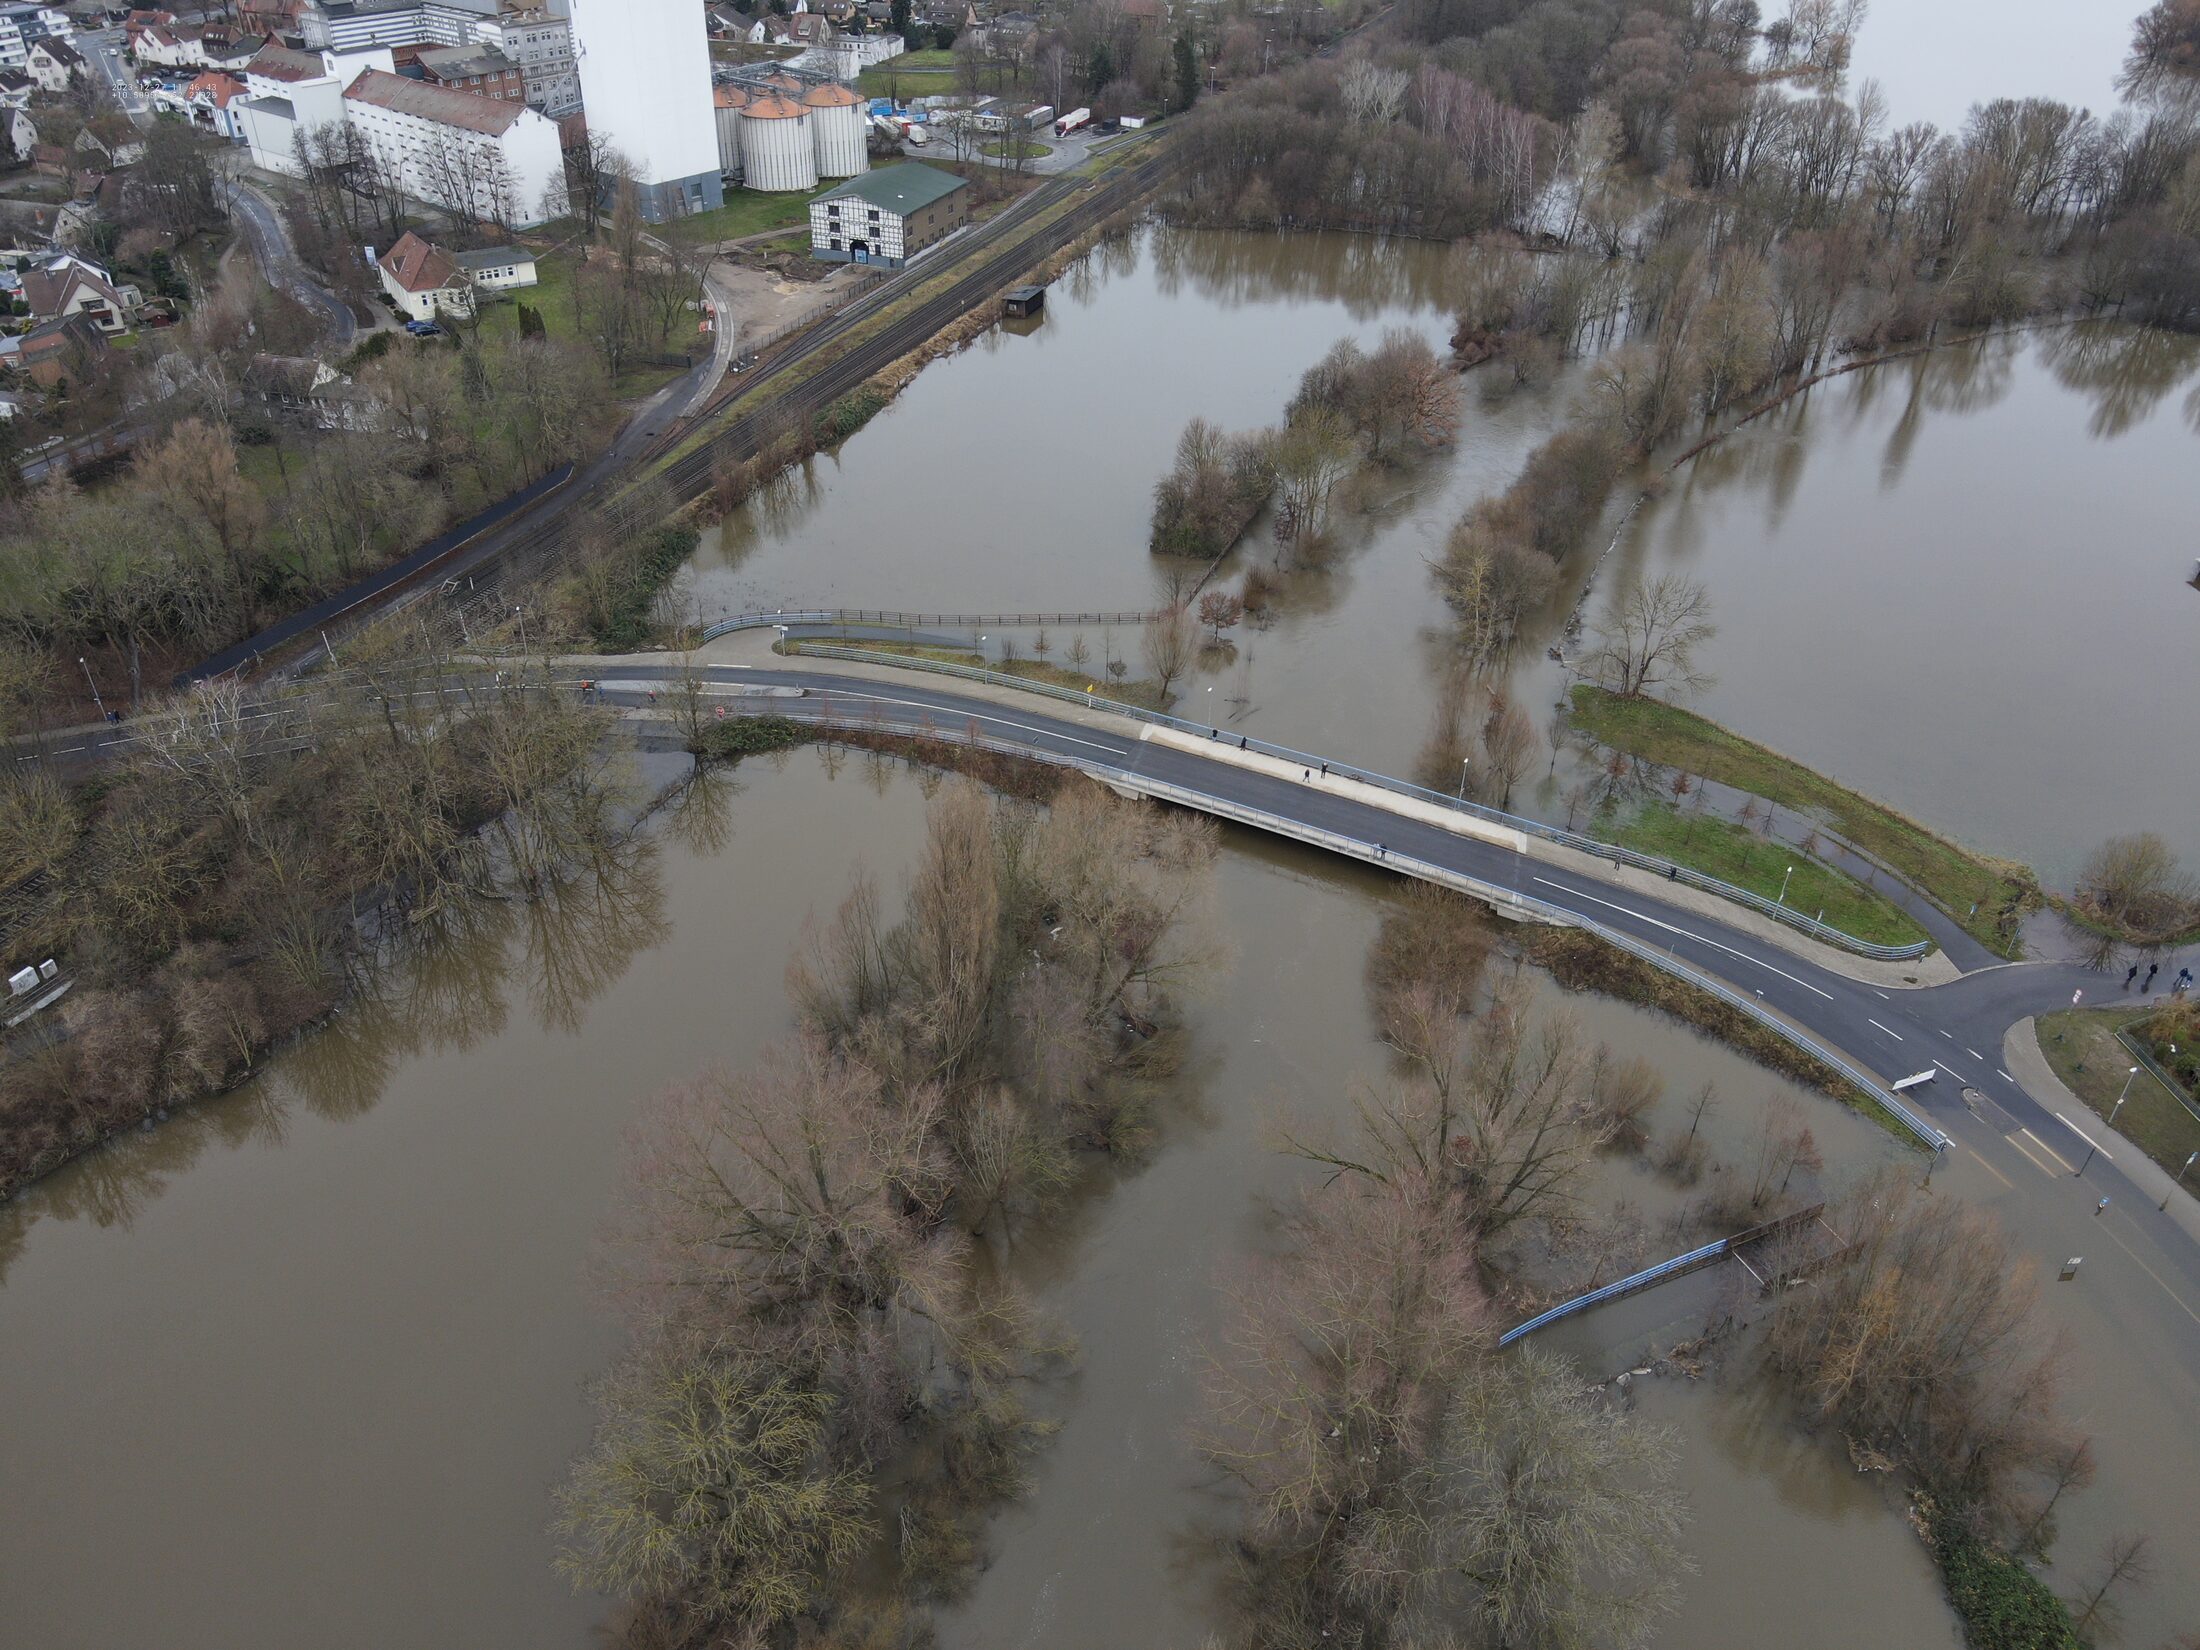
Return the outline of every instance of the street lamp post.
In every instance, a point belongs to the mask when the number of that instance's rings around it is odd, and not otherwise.
[[[2128,1091],[2140,1068],[2135,1065],[2128,1068],[2126,1083],[2112,1109],[2108,1122],[2110,1127],[2114,1127],[2117,1115],[2128,1096]]]
[[[2195,1160],[2200,1160],[2200,1151],[2194,1151],[2186,1160],[2172,1186],[2172,1191],[2182,1186],[2186,1174],[2191,1168]],[[2159,1208],[2165,1212],[2171,1194],[2166,1192]]]
[[[1471,758],[1462,757],[1462,775],[1458,791],[1459,800],[1464,801],[1464,794],[1467,782],[1469,769],[1471,765]]]
[[[1784,905],[1785,894],[1788,888],[1789,880],[1792,876],[1793,867],[1791,863],[1784,873],[1782,886],[1777,903]]]
[[[524,612],[521,606],[515,604],[514,611],[515,615],[518,620],[522,642],[523,657],[528,648],[528,644],[524,624]]]
[[[84,656],[80,656],[79,663],[84,672],[102,722],[107,719],[107,712],[93,676],[89,669],[88,662]]]

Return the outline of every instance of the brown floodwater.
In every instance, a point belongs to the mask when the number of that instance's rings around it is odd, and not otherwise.
[[[0,1210],[0,1621],[34,1645],[589,1644],[607,1611],[551,1573],[546,1497],[589,1428],[585,1388],[619,1343],[586,1278],[636,1100],[711,1061],[746,1062],[788,1024],[781,970],[807,914],[833,906],[859,862],[893,886],[920,838],[925,786],[890,764],[807,752],[744,767],[726,793],[655,827],[644,851],[547,907],[487,906],[240,1092],[88,1158]],[[2176,796],[2179,713],[2195,699],[2182,523],[2191,520],[2190,350],[2120,328],[2001,341],[1837,380],[1753,427],[1645,511],[1589,599],[1666,565],[1706,577],[1721,608],[1712,713],[1960,833],[2061,869],[2103,830],[2149,823],[2192,848],[2192,798]],[[1023,1234],[1005,1258],[1083,1347],[1078,1367],[1042,1396],[1063,1423],[1026,1498],[993,1521],[988,1566],[941,1622],[948,1646],[1190,1644],[1222,1623],[1215,1538],[1234,1510],[1194,1453],[1201,1348],[1299,1171],[1272,1148],[1278,1120],[1332,1117],[1352,1084],[1382,1075],[1360,978],[1388,885],[1303,851],[1233,834],[1219,874],[1235,960],[1193,1009],[1195,1058],[1146,1161],[1099,1175],[1057,1226]],[[1442,341],[1443,253],[1429,246],[1145,231],[1061,282],[1045,324],[934,365],[875,423],[715,534],[691,574],[701,610],[824,603],[947,608],[1136,607],[1154,598],[1146,500],[1186,417],[1238,427],[1275,420],[1300,372],[1338,337],[1409,324]],[[1634,1401],[1683,1432],[1695,1572],[1667,1643],[1953,1643],[1935,1577],[1881,1491],[1742,1378],[1638,1385]],[[2200,1621],[2189,1488],[2199,1474],[2200,1322],[2147,1242],[2013,1150],[1944,1166],[1935,1190],[1998,1207],[2028,1260],[2087,1255],[2082,1283],[2047,1285],[2049,1317],[2071,1337],[2070,1408],[2096,1435],[2102,1482],[2066,1508],[2055,1581],[2074,1588],[2109,1532],[2152,1529],[2161,1571],[2131,1606],[2134,1644]],[[1458,447],[1391,478],[1323,571],[1291,580],[1272,629],[1240,632],[1237,660],[1190,684],[1198,714],[1402,770],[1425,735],[1444,635],[1424,564],[1472,498],[1510,478],[1573,388],[1487,403],[1471,392]],[[1715,1152],[1737,1157],[1775,1099],[1804,1105],[1838,1182],[1894,1152],[1884,1132],[1664,1020],[1541,986],[1542,999],[1665,1074],[1659,1134],[1706,1079],[1723,1097],[1705,1126]],[[1550,1340],[1600,1376],[1696,1334],[1715,1286],[1695,1279],[1558,1327]],[[1594,1213],[1624,1216],[1643,1255],[1672,1253],[1689,1196],[1635,1158],[1611,1156],[1586,1183]],[[1523,667],[1528,703],[1556,696],[1555,668]]]
[[[646,853],[534,921],[510,909],[408,969],[242,1091],[85,1159],[0,1210],[0,1482],[0,1614],[26,1644],[256,1647],[449,1642],[535,1646],[589,1643],[605,1603],[572,1596],[551,1571],[546,1497],[589,1428],[584,1388],[619,1342],[587,1279],[635,1100],[710,1062],[749,1060],[788,1023],[781,969],[807,915],[835,904],[858,863],[895,885],[921,834],[925,785],[886,763],[806,752],[745,767],[701,830],[659,829]],[[1064,1428],[1038,1459],[1033,1493],[994,1521],[989,1566],[941,1624],[949,1645],[1187,1643],[1222,1623],[1214,1542],[1232,1507],[1193,1451],[1201,1354],[1216,1329],[1223,1287],[1261,1249],[1269,1206],[1302,1172],[1274,1149],[1277,1124],[1333,1118],[1353,1083],[1381,1078],[1360,972],[1391,888],[1375,874],[1232,834],[1219,873],[1232,962],[1193,1006],[1194,1061],[1146,1160],[1099,1176],[1060,1223],[1013,1241],[1006,1260],[1081,1343],[1077,1369],[1041,1394]],[[1699,1563],[1728,1530],[1863,1595],[1892,1634],[1938,1632],[1942,1611],[1929,1576],[1884,1562],[1887,1525],[1858,1517],[1840,1488],[1797,1489],[1818,1457],[1792,1450],[1775,1473],[1784,1521],[1769,1526],[1741,1467],[1690,1479]],[[1543,985],[1543,1003],[1661,1067],[1673,1106],[1706,1079],[1724,1096],[1705,1128],[1733,1150],[1783,1085],[1683,1027]],[[1656,1250],[1676,1199],[1631,1159],[1610,1158],[1593,1178],[1594,1201],[1638,1205]],[[1894,1150],[1882,1130],[1799,1095],[1835,1163],[1859,1167]]]
[[[2026,859],[2063,884],[2101,836],[2152,828],[2200,863],[2200,818],[2182,749],[2200,692],[2200,603],[2190,522],[2200,516],[2198,344],[2139,328],[2099,324],[2015,334],[1841,377],[1801,395],[1688,466],[1631,524],[1588,598],[1592,620],[1637,579],[1676,570],[1709,586],[1720,630],[1706,657],[1718,680],[1697,707],[1984,850]],[[1430,244],[1149,229],[1102,248],[1056,288],[1045,325],[1025,337],[995,329],[962,354],[935,364],[835,455],[819,457],[706,535],[684,590],[700,614],[820,605],[986,613],[1145,608],[1158,600],[1157,562],[1145,550],[1151,494],[1186,420],[1199,415],[1230,429],[1277,423],[1299,375],[1337,339],[1407,325],[1444,347],[1447,250]],[[1471,503],[1507,483],[1581,393],[1578,373],[1543,391],[1494,397],[1470,374],[1457,444],[1376,482],[1366,510],[1343,521],[1327,565],[1286,579],[1268,628],[1247,627],[1179,690],[1178,713],[1389,772],[1410,773],[1432,724],[1449,628],[1427,566]],[[1576,557],[1520,650],[1511,687],[1542,728],[1568,677],[1548,658],[1597,554],[1601,532]],[[1562,780],[1516,790],[1514,807],[1563,819]],[[1228,580],[1276,553],[1259,527],[1222,570]],[[1139,670],[1135,634],[1111,642]]]

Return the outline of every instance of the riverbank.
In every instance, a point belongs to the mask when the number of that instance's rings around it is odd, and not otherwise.
[[[1936,834],[1923,825],[1705,717],[1656,700],[1624,698],[1580,682],[1570,691],[1570,724],[1600,744],[1648,762],[1747,791],[1773,805],[1821,819],[1848,841],[1904,879],[1995,954],[2012,959],[2021,953],[2020,919],[2040,903],[2039,883],[2028,867],[1976,854]]]
[[[1889,946],[1905,946],[1930,938],[1925,929],[1885,898],[1809,854],[1764,837],[1739,822],[1700,814],[1697,809],[1650,801],[1624,814],[1599,813],[1589,822],[1590,836],[1677,863],[1791,907],[1858,939]]]

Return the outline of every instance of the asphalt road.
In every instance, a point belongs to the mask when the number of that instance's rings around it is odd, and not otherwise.
[[[123,56],[124,36],[119,29],[76,34],[73,43],[86,57],[112,94],[118,107],[135,119],[142,120],[150,116],[150,103]]]
[[[274,204],[248,184],[238,180],[231,184],[230,203],[258,265],[269,284],[285,292],[324,320],[331,343],[340,350],[350,350],[357,336],[357,322],[348,304],[319,284],[296,253]]]
[[[2102,1196],[2179,1271],[2190,1292],[2200,1292],[2200,1248],[2109,1155],[2088,1156],[2087,1132],[2106,1139],[2089,1115],[2061,1119],[2000,1066],[2003,1036],[2017,1020],[2070,1006],[2075,991],[2098,1003],[2116,983],[2099,971],[2068,963],[2005,963],[1929,988],[1887,990],[1835,973],[1745,930],[1588,874],[1388,812],[1379,806],[1096,727],[914,681],[904,684],[817,672],[714,667],[704,673],[715,681],[748,686],[802,688],[805,697],[771,700],[770,710],[792,717],[962,738],[973,728],[982,736],[1060,763],[1113,768],[1308,826],[1396,856],[1410,856],[1563,910],[1587,928],[1623,933],[1746,993],[1886,1085],[1928,1070],[1936,1077],[1902,1097],[1953,1140],[1953,1150],[2010,1164],[2009,1146],[2061,1186],[2041,1189],[2089,1208]],[[622,666],[603,696],[611,703],[643,703],[650,672]],[[2164,978],[2200,956],[2164,959]]]

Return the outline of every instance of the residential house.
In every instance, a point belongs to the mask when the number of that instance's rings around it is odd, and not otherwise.
[[[132,166],[144,158],[146,144],[136,125],[125,116],[117,114],[97,115],[79,131],[74,146],[78,152],[109,169]]]
[[[429,84],[502,101],[527,102],[526,91],[520,68],[494,49],[476,46],[422,48],[415,53],[414,76]]]
[[[409,230],[376,261],[383,289],[399,311],[410,321],[433,321],[440,315],[471,315],[473,308],[473,288],[468,277],[451,256]]]
[[[115,282],[107,269],[65,253],[50,259],[41,267],[23,272],[21,290],[34,321],[43,322],[81,315],[110,337],[127,331],[141,298],[136,286]]]
[[[371,431],[382,427],[382,404],[326,363],[315,358],[279,356],[255,353],[240,376],[240,393],[245,400],[284,420],[320,430]]]
[[[136,60],[142,67],[181,68],[203,66],[205,60],[202,42],[204,31],[200,26],[169,22],[148,25],[134,35],[132,49]]]
[[[29,47],[25,67],[32,80],[44,91],[57,94],[65,91],[72,82],[86,71],[86,60],[68,41],[50,37]]]
[[[244,138],[235,105],[249,94],[244,82],[234,76],[217,71],[208,71],[197,76],[183,89],[182,100],[187,117],[192,124],[233,142],[243,142]]]
[[[178,20],[172,11],[160,9],[134,9],[129,12],[124,22],[126,49],[134,54],[138,48],[141,36],[147,29],[174,24]]]
[[[909,258],[970,220],[972,191],[967,179],[919,163],[905,163],[862,174],[814,199],[810,205],[813,258],[823,261],[857,261],[899,268]]]
[[[520,247],[505,245],[448,254],[452,261],[475,289],[482,292],[495,293],[532,287],[538,284],[538,271],[534,254]]]
[[[370,70],[360,74],[343,93],[344,117],[411,196],[479,219],[517,227],[530,227],[565,211],[564,161],[556,124],[519,101],[501,101],[408,80],[392,73]]]
[[[37,325],[16,340],[10,364],[49,391],[64,384],[79,384],[101,375],[110,353],[108,338],[93,323],[80,314]]]
[[[5,107],[4,115],[0,115],[11,154],[26,159],[30,158],[38,145],[38,133],[31,115],[21,107]]]
[[[20,69],[0,69],[0,107],[15,109],[26,108],[37,85],[26,72]]]

